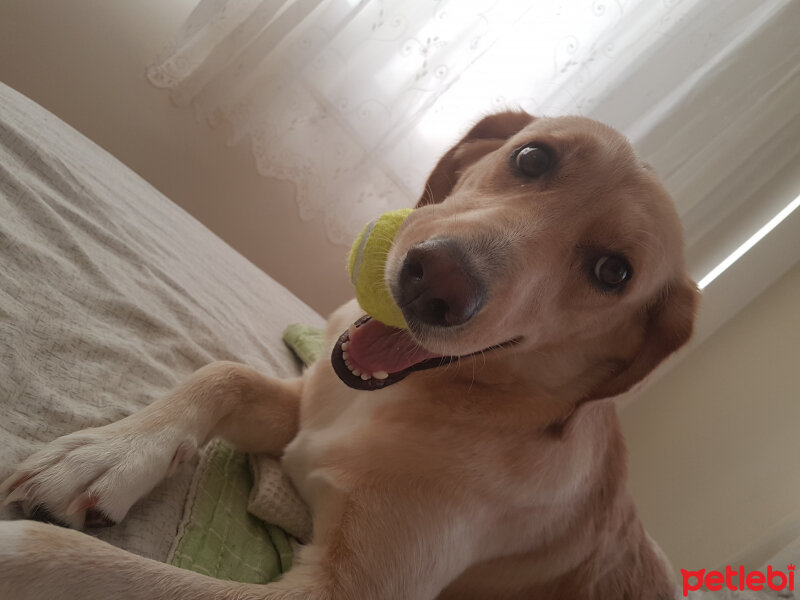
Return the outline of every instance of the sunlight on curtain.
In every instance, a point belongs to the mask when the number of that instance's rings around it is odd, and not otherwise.
[[[231,144],[248,138],[261,173],[295,181],[300,214],[303,219],[324,218],[329,239],[346,246],[365,222],[387,209],[412,205],[437,157],[481,114],[516,106],[535,114],[575,113],[598,117],[623,130],[666,177],[668,187],[681,190],[680,210],[688,214],[702,198],[692,188],[703,176],[686,159],[714,150],[713,140],[727,131],[726,123],[707,119],[717,101],[732,120],[754,102],[752,94],[731,88],[729,99],[720,89],[708,86],[721,74],[730,76],[729,63],[737,48],[752,42],[767,25],[775,28],[792,3],[787,0],[754,1],[728,0],[539,0],[535,2],[503,0],[350,0],[202,0],[176,39],[147,71],[152,84],[169,89],[176,105],[193,105],[199,118],[229,127]],[[713,103],[691,117],[696,136],[673,120],[686,117],[681,108],[704,92]],[[797,52],[769,42],[760,51],[767,63],[773,60],[770,48],[780,54],[790,74],[798,74]],[[759,75],[765,93],[789,93],[775,88],[785,74]],[[677,146],[662,126],[671,123],[680,142]],[[711,184],[717,184],[734,162],[723,166]],[[772,130],[782,117],[773,117]]]

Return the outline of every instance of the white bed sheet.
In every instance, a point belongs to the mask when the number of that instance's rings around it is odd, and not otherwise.
[[[236,360],[278,377],[297,374],[297,364],[280,339],[284,327],[291,322],[322,324],[322,318],[125,166],[50,113],[0,83],[0,481],[22,459],[53,438],[86,427],[102,425],[124,417],[157,398],[197,368],[216,359]],[[165,560],[181,515],[192,470],[191,464],[134,507],[126,521],[99,534],[105,540],[156,560]],[[0,509],[0,518],[16,517],[13,508]]]

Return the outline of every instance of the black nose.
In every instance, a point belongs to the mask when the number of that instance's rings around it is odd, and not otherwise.
[[[393,288],[395,298],[409,324],[414,321],[426,324],[447,327],[467,323],[486,303],[486,288],[477,275],[468,256],[458,241],[450,239],[427,241],[413,246],[407,253],[396,284]]]

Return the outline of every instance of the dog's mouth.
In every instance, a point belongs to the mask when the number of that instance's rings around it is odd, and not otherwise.
[[[338,377],[349,387],[359,390],[378,390],[398,382],[413,372],[444,366],[465,357],[500,348],[516,343],[517,339],[493,346],[480,351],[460,356],[441,355],[431,352],[420,345],[408,331],[388,326],[366,315],[350,326],[338,339],[334,346],[331,356],[331,363]]]

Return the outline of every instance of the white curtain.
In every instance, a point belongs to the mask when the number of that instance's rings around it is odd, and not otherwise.
[[[147,70],[151,83],[170,89],[175,104],[194,107],[199,118],[229,127],[231,143],[249,140],[260,172],[295,182],[301,218],[323,218],[330,241],[347,245],[364,223],[385,210],[414,204],[434,161],[475,119],[494,110],[518,106],[534,114],[576,113],[598,118],[622,130],[662,175],[677,200],[691,242],[703,237],[726,214],[734,211],[800,152],[799,0],[244,0],[202,0],[175,40]]]

